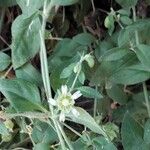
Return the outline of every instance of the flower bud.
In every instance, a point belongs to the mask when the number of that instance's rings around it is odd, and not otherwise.
[[[85,55],[84,59],[88,64],[91,69],[93,67],[95,62],[94,61],[94,57],[92,55],[88,54],[86,55]]]
[[[10,134],[4,134],[6,135],[1,135],[1,136],[3,142],[8,142],[12,139],[12,135]]]
[[[5,122],[4,120],[5,127],[11,131],[12,131],[13,127],[14,127],[14,123],[9,119],[8,118]]]

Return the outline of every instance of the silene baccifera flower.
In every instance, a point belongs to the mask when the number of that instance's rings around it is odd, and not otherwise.
[[[76,116],[79,116],[79,112],[75,109],[74,105],[75,103],[75,99],[77,99],[82,95],[80,91],[77,91],[73,94],[72,95],[67,86],[68,85],[62,85],[60,90],[57,90],[57,94],[56,99],[49,99],[49,103],[57,108],[60,113],[59,114],[59,120],[63,122],[65,121],[65,115],[70,113],[71,112],[74,116],[78,117]]]

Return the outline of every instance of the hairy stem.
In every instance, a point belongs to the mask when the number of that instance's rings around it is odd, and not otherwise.
[[[145,101],[146,106],[149,118],[150,118],[150,109],[149,98],[147,90],[146,83],[144,82],[141,84],[143,85],[143,89]],[[135,34],[135,39],[136,45],[139,45],[140,44],[139,39],[138,32],[136,29]],[[135,23],[137,19],[136,18],[136,12],[135,7],[132,7],[133,15],[133,20]]]

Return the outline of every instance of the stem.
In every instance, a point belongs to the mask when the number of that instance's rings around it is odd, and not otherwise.
[[[13,66],[11,65],[6,72],[3,77],[4,78],[6,78],[10,71],[12,70]]]
[[[143,89],[145,101],[146,105],[149,118],[150,118],[150,111],[149,98],[147,90],[146,83],[144,82],[141,84],[143,85]],[[139,45],[140,42],[139,41],[138,31],[135,31],[135,37],[136,45]],[[133,13],[133,21],[136,22],[136,12],[135,7],[132,7]]]
[[[143,88],[145,100],[146,105],[149,118],[150,118],[150,111],[149,98],[146,85],[144,81],[143,83]]]
[[[1,10],[0,23],[0,34],[2,29],[5,13],[6,9],[5,7],[4,7],[2,7]]]
[[[136,18],[136,12],[135,7],[132,7],[133,13],[133,20],[135,23],[137,19]],[[136,45],[140,44],[139,43],[139,40],[138,31],[135,31],[135,35]]]
[[[91,2],[93,10],[93,15],[95,13],[95,9],[94,0],[91,0]]]
[[[71,127],[66,124],[67,123],[61,123],[71,131],[77,135],[81,138],[82,138],[82,135],[75,130]]]
[[[72,150],[73,150],[73,148],[70,142],[62,128],[60,124],[59,123],[57,124],[59,129],[65,140],[68,145],[69,149]]]
[[[70,89],[70,91],[72,91],[74,87],[80,73],[80,69],[77,73],[72,85]]]
[[[40,31],[41,45],[40,57],[41,65],[42,78],[43,80],[44,86],[46,93],[47,99],[52,98],[51,89],[49,74],[48,67],[47,55],[46,51],[45,40],[45,29],[47,18],[48,20],[49,13],[51,10],[53,6],[51,1],[47,7],[47,0],[45,0],[44,3],[43,12],[43,16],[42,14],[43,19],[42,26]],[[52,122],[53,120],[54,126],[55,128],[61,144],[62,150],[66,150],[65,144],[61,134],[60,133],[57,122],[53,116],[54,115],[53,112],[53,107],[49,102],[49,108],[51,112],[52,118]]]
[[[66,150],[66,147],[63,139],[61,134],[60,133],[58,125],[56,121],[55,120],[53,121],[58,135],[59,139],[61,144],[62,150]]]
[[[97,98],[95,98],[94,101],[94,109],[93,113],[94,119],[96,118],[96,114],[97,106]],[[97,85],[95,89],[96,89],[97,92],[98,88]]]
[[[43,15],[43,20],[41,29],[40,33],[41,43],[40,60],[41,60],[41,68],[43,81],[46,93],[48,99],[52,97],[51,90],[50,81],[48,67],[47,55],[46,51],[45,40],[45,31],[46,21],[48,18],[48,14],[52,7],[52,6],[51,2],[48,7],[47,9],[47,0],[44,3],[44,8],[43,13],[42,17]]]

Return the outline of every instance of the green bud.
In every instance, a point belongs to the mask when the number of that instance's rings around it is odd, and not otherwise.
[[[94,57],[92,55],[88,54],[86,55],[85,55],[84,59],[88,64],[91,69],[94,65],[96,63],[94,61]]]
[[[111,23],[110,18],[111,17],[107,16],[104,21],[104,26],[109,29],[111,27]]]
[[[1,135],[2,141],[4,142],[8,142],[12,139],[12,135],[11,134],[7,134],[5,135]]]
[[[5,122],[4,120],[5,127],[11,131],[12,131],[13,127],[14,127],[14,123],[9,119],[8,118]]]

